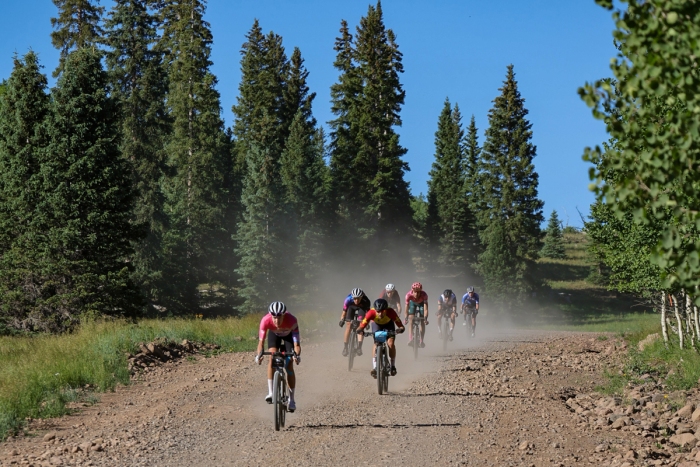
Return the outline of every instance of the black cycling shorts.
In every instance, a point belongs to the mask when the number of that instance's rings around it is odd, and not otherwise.
[[[357,314],[359,320],[363,319],[366,312],[365,310],[358,306],[354,306],[352,305],[347,308],[345,318],[348,321],[352,321]]]
[[[477,307],[465,307],[464,309],[465,313],[470,315],[474,316],[478,315],[478,309],[475,308]]]
[[[439,316],[448,316],[452,314],[452,313],[456,311],[453,307],[448,307],[446,308],[439,308],[437,314]]]
[[[379,324],[374,321],[371,322],[371,328],[373,333],[382,330],[391,331],[395,331],[395,322],[392,320],[387,323],[383,324]]]
[[[294,349],[294,345],[293,338],[291,333],[285,336],[279,336],[272,332],[268,332],[268,348],[275,348],[279,351],[284,351],[288,354],[292,353]],[[284,349],[282,347],[284,343]]]

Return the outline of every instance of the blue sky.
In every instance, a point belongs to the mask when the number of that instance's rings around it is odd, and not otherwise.
[[[401,144],[409,150],[405,158],[411,169],[407,176],[414,194],[426,191],[428,174],[432,163],[437,119],[446,97],[459,104],[467,125],[471,114],[475,116],[482,144],[488,111],[505,77],[507,64],[512,64],[533,126],[533,142],[537,147],[535,166],[540,178],[539,193],[545,204],[545,217],[555,208],[565,224],[582,226],[576,208],[586,215],[593,197],[588,188],[588,165],[580,159],[585,147],[599,144],[607,139],[603,122],[594,120],[590,111],[578,96],[577,89],[586,82],[610,75],[609,62],[616,53],[612,40],[613,25],[610,13],[596,5],[593,0],[546,1],[536,0],[383,0],[386,27],[393,29],[403,55],[405,71],[401,78],[407,97],[402,113]],[[240,47],[255,18],[259,19],[264,32],[271,30],[282,36],[289,56],[295,46],[300,48],[310,74],[309,85],[317,94],[313,112],[320,123],[330,121],[330,86],[337,80],[337,72],[332,66],[335,56],[333,45],[342,19],[346,19],[353,29],[367,10],[369,1],[289,0],[210,0],[206,16],[211,25],[214,38],[212,58],[222,100],[222,114],[228,126],[234,121],[231,109],[238,94]],[[50,18],[56,15],[56,8],[50,0],[4,1],[0,32],[0,79],[10,75],[13,53],[23,54],[31,48],[38,53],[48,75],[58,64],[58,53],[50,43]],[[108,11],[112,2],[103,0]]]

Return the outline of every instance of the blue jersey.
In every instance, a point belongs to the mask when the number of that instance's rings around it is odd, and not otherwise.
[[[358,307],[366,312],[371,308],[371,304],[369,298],[364,294]],[[348,307],[355,306],[353,299],[351,294],[349,294],[344,301],[343,311],[347,311]]]
[[[471,298],[468,293],[467,293],[463,296],[462,300],[462,304],[468,306],[466,307],[474,308],[478,303],[479,305],[479,295],[475,292]]]

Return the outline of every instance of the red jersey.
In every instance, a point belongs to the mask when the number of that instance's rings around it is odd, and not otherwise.
[[[365,315],[363,320],[360,325],[359,329],[364,329],[371,320],[380,325],[386,324],[393,320],[398,327],[404,327],[402,322],[394,309],[388,308],[384,311],[383,315],[372,308]]]
[[[418,297],[414,297],[412,289],[406,294],[405,299],[406,303],[413,302],[417,304],[426,303],[428,302],[428,296],[426,292],[425,291],[421,291],[418,295]]]

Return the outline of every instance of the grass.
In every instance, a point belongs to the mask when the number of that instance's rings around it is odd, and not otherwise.
[[[252,350],[258,343],[250,339],[257,336],[259,316],[248,316],[243,318],[233,318],[209,320],[187,319],[145,320],[135,324],[120,322],[107,322],[86,324],[74,333],[59,336],[11,337],[0,337],[0,440],[21,429],[27,418],[45,418],[59,416],[68,412],[67,403],[89,398],[91,393],[82,390],[87,386],[98,391],[112,390],[119,384],[128,384],[130,379],[127,367],[126,353],[135,351],[138,343],[152,341],[159,337],[178,342],[183,339],[218,344],[226,351],[241,351]]]

